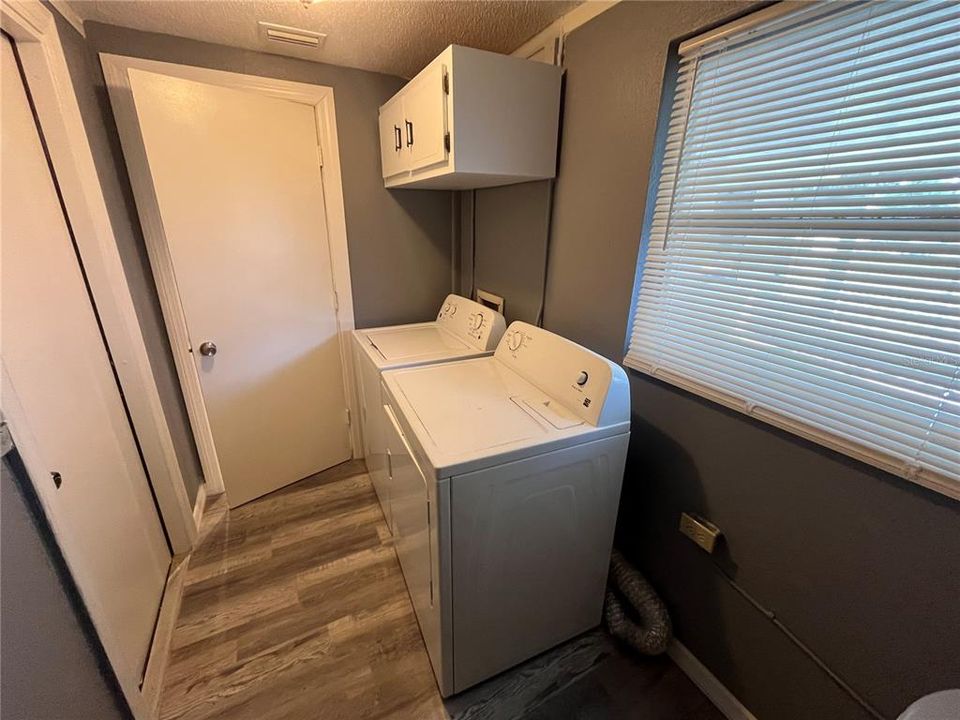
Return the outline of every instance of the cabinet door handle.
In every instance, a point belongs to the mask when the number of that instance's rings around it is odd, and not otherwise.
[[[394,125],[395,137],[395,150],[398,151],[402,148],[401,134],[401,130],[399,126]]]
[[[407,133],[407,140],[406,144],[408,147],[413,145],[414,141],[413,127],[413,123],[408,120],[405,121]]]

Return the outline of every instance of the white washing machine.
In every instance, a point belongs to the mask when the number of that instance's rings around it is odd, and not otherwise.
[[[430,322],[357,330],[353,331],[357,392],[360,403],[361,426],[364,454],[370,476],[389,527],[393,530],[392,504],[387,485],[387,462],[385,436],[386,419],[381,396],[381,372],[385,370],[491,355],[505,331],[505,320],[501,314],[487,307],[463,297],[452,294],[446,297],[435,321]]]
[[[624,369],[585,348],[530,324],[513,322],[491,357],[383,372],[385,412],[387,416],[388,481],[393,502],[396,549],[441,693],[447,697],[599,624],[629,437],[629,388]]]

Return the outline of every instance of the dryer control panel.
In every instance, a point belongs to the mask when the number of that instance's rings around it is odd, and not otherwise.
[[[494,350],[500,341],[505,329],[505,320],[501,314],[481,304],[451,293],[446,297],[437,315],[437,323],[445,329],[479,350]]]
[[[629,421],[629,386],[623,368],[607,359],[569,340],[538,327],[517,321],[510,324],[495,352],[495,357],[579,417],[595,426]]]

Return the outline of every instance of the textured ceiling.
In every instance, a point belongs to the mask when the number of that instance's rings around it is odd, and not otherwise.
[[[322,0],[306,6],[299,0],[70,0],[69,5],[82,19],[189,38],[236,47],[296,56],[323,62],[411,77],[450,43],[509,53],[580,2],[574,1],[516,0]],[[258,35],[258,20],[329,34],[321,50],[310,50],[264,42]]]

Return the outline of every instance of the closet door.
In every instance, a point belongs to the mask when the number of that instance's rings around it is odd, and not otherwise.
[[[104,645],[118,651],[110,657],[118,674],[137,678],[144,670],[170,562],[169,550],[76,253],[9,40],[4,36],[2,43],[2,279],[2,320],[3,408],[63,554]]]

